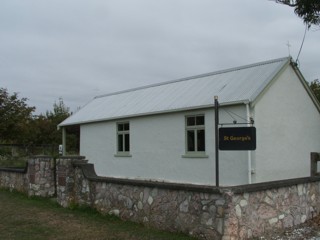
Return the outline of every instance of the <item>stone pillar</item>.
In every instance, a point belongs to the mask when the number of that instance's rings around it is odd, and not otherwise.
[[[55,175],[54,162],[54,158],[50,156],[35,156],[28,160],[28,166],[27,177],[29,180],[28,196],[54,197],[55,193]]]
[[[86,161],[84,156],[63,156],[56,159],[56,176],[57,198],[57,202],[64,207],[68,207],[70,204],[75,203],[75,169],[74,164],[77,163],[87,163],[87,159]]]

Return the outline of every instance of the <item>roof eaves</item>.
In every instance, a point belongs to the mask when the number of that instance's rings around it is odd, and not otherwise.
[[[303,85],[308,94],[315,105],[317,109],[319,112],[320,114],[320,104],[319,102],[312,91],[307,83],[307,82],[300,71],[296,63],[294,62],[291,63],[293,69],[296,73],[297,74],[299,79]]]
[[[215,106],[213,102],[212,104],[196,106],[197,107],[188,107],[184,108],[167,110],[151,112],[147,113],[135,114],[119,116],[108,118],[104,118],[91,120],[81,121],[71,122],[66,124],[62,123],[57,126],[59,127],[64,127],[76,125],[80,125],[94,123],[108,121],[112,121],[124,119],[140,117],[147,116],[163,114],[180,112],[187,111],[194,111],[202,109],[206,109],[210,108],[214,109]],[[245,104],[249,102],[249,100],[243,100],[239,101],[235,101],[225,102],[218,105],[222,107],[225,106],[230,106],[234,105]]]

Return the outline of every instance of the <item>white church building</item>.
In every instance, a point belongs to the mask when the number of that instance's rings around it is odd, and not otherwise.
[[[320,152],[320,106],[302,75],[291,58],[283,58],[249,65],[137,88],[96,97],[82,108],[59,125],[63,129],[73,125],[80,125],[80,153],[94,164],[97,175],[110,177],[164,182],[185,183],[215,186],[215,119],[214,96],[218,96],[220,105],[219,110],[220,123],[238,123],[232,127],[244,126],[253,118],[256,131],[256,149],[252,151],[219,151],[219,176],[220,186],[237,185],[310,176],[310,152]]]

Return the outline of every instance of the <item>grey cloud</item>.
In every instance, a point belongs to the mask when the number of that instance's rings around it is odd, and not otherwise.
[[[272,1],[233,0],[229,1],[193,0],[166,0],[162,1],[150,0],[115,0],[105,1],[101,0],[83,1],[70,0],[42,1],[31,0],[27,1],[5,0],[0,3],[0,79],[1,86],[8,87],[9,91],[18,91],[42,112],[51,108],[54,101],[62,97],[72,110],[83,105],[94,96],[101,94],[223,69],[288,55],[287,40],[291,45],[291,54],[296,57],[301,44],[304,28],[301,20],[295,16],[291,8],[277,4]],[[300,59],[300,68],[308,81],[319,77],[320,51],[318,47],[319,31],[309,31]]]

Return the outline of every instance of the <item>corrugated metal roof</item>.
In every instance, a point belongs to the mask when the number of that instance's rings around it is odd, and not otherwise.
[[[63,126],[122,118],[146,115],[190,109],[195,109],[212,106],[214,105],[214,96],[218,95],[220,105],[225,105],[243,102],[247,101],[251,102],[260,94],[267,85],[284,66],[290,62],[291,58],[283,58],[273,60],[215,72],[158,84],[128,90],[105,95],[97,96],[81,109],[58,126]]]

